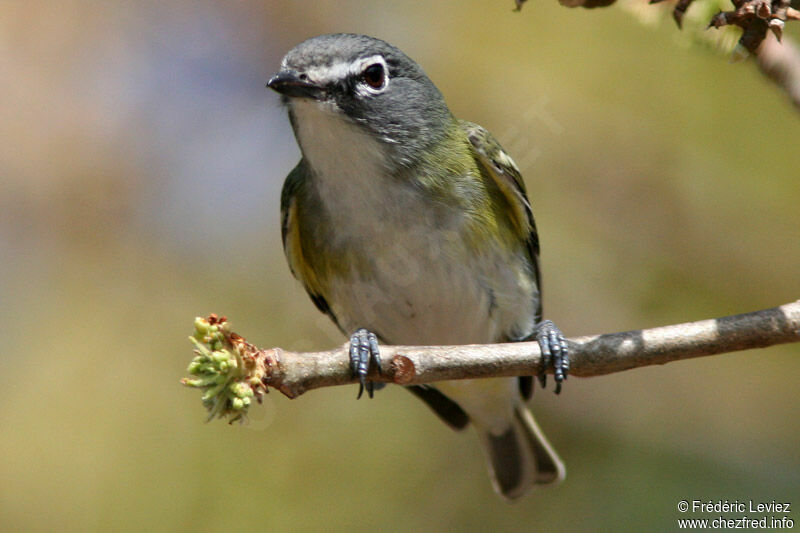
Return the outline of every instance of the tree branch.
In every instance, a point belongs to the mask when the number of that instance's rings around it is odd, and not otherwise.
[[[780,43],[774,36],[767,36],[758,49],[755,55],[757,64],[762,73],[771,79],[781,88],[785,90],[795,107],[800,111],[800,50],[794,41],[785,36]]]
[[[231,422],[243,419],[254,397],[259,401],[269,385],[292,399],[313,388],[356,383],[350,367],[348,345],[324,352],[293,352],[277,348],[260,350],[232,331],[225,317],[196,318],[194,336],[190,337],[196,348],[195,357],[188,369],[192,377],[183,379],[185,385],[204,389],[203,402],[212,417],[231,417]],[[645,366],[698,357],[800,341],[800,300],[779,307],[720,318],[648,329],[574,338],[569,340],[571,375],[581,377],[597,376]],[[429,383],[444,380],[527,375],[537,375],[543,362],[537,341],[499,344],[447,346],[381,346],[381,372],[370,376],[371,380],[406,385]]]

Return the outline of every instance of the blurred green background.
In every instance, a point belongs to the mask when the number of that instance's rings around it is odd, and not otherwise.
[[[319,390],[293,401],[271,392],[246,426],[205,423],[199,394],[178,385],[192,354],[187,338],[194,316],[221,312],[253,343],[297,349],[326,349],[344,341],[289,275],[280,245],[278,210],[281,182],[299,156],[278,97],[263,87],[288,48],[316,34],[351,30],[385,38],[417,60],[444,93],[455,115],[486,125],[522,165],[542,239],[547,314],[570,336],[617,331],[720,316],[778,305],[800,298],[800,118],[781,93],[748,64],[735,64],[703,47],[687,47],[670,19],[650,28],[619,6],[593,11],[563,9],[553,0],[529,2],[521,13],[511,13],[512,1],[129,2],[3,1],[0,19],[0,311],[5,339],[0,357],[0,529],[33,531],[318,530],[377,531],[675,529],[679,499],[774,499],[800,505],[799,345],[711,357],[591,379],[571,379],[561,397],[537,391],[533,410],[568,466],[567,482],[509,506],[492,493],[475,435],[451,432],[407,392],[389,387],[371,401],[355,401],[356,387]]]

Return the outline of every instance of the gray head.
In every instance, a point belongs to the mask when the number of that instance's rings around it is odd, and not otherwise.
[[[268,86],[282,94],[282,101],[288,105],[293,126],[298,131],[293,105],[298,100],[313,101],[324,111],[337,115],[361,128],[373,138],[378,139],[386,146],[395,162],[405,165],[413,164],[417,159],[416,154],[441,138],[452,118],[441,94],[417,64],[397,48],[381,40],[362,35],[350,34],[330,34],[312,38],[301,43],[287,53],[282,62],[280,70],[269,82]]]

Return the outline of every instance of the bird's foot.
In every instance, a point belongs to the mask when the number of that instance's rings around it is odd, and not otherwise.
[[[542,362],[541,369],[538,375],[539,382],[543,388],[546,386],[546,374],[547,368],[552,366],[556,384],[555,393],[559,394],[561,390],[562,382],[567,379],[569,368],[568,348],[565,338],[557,326],[551,320],[545,320],[538,324],[536,332],[536,338],[540,346],[542,357]]]
[[[357,400],[362,396],[364,390],[366,389],[369,397],[372,398],[375,387],[374,382],[367,380],[367,377],[371,364],[375,366],[380,374],[381,370],[379,351],[377,338],[375,334],[363,328],[356,331],[350,338],[350,352],[349,350],[351,368],[354,375],[358,377],[359,381],[359,390]]]

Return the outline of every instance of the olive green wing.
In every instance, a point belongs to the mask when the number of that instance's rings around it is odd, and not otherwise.
[[[539,258],[540,248],[537,230],[520,171],[513,160],[487,130],[476,124],[465,121],[460,121],[480,163],[491,177],[505,197],[511,209],[512,220],[521,238],[524,239],[529,253],[533,275],[539,291],[534,320],[538,324],[542,319],[541,279]],[[533,391],[533,376],[519,376],[520,393],[524,399],[529,400]]]
[[[339,323],[333,314],[328,303],[322,293],[322,288],[317,276],[304,256],[301,237],[301,222],[298,216],[298,194],[306,182],[307,172],[304,161],[301,160],[287,177],[282,188],[281,201],[281,232],[284,251],[290,270],[295,278],[301,282],[312,300],[318,309],[329,316],[338,327]]]
[[[525,185],[520,172],[514,161],[503,149],[495,138],[484,128],[476,124],[461,120],[461,125],[481,164],[494,181],[505,197],[511,209],[511,216],[515,226],[521,238],[525,240],[530,256],[535,279],[541,295],[541,281],[539,259],[540,249],[538,236],[531,208],[526,194]],[[541,298],[540,296],[536,316],[536,323],[542,320]]]

